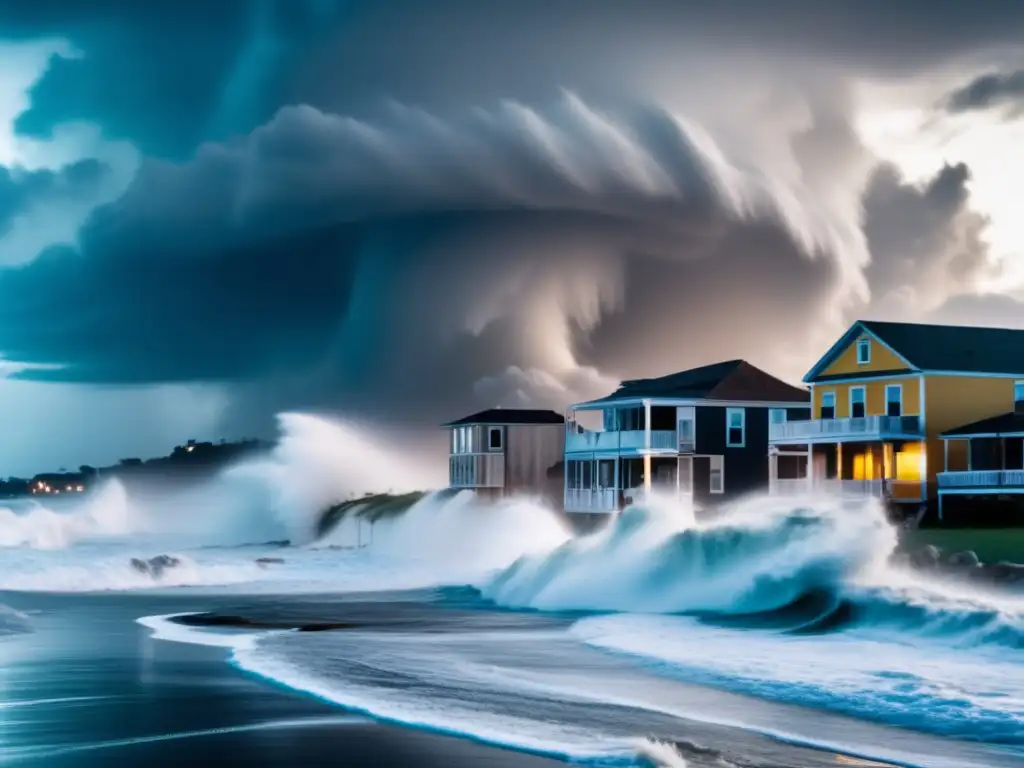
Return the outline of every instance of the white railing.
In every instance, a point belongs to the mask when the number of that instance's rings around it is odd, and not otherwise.
[[[564,507],[567,512],[613,512],[619,509],[619,492],[615,489],[566,489],[564,496]]]
[[[793,479],[771,479],[769,493],[777,495],[799,495],[811,492],[843,496],[868,497],[881,498],[887,494],[892,494],[895,488],[901,481],[874,479],[867,480],[831,479],[815,478],[812,482],[805,478]],[[921,483],[917,482],[913,484],[919,488]]]
[[[770,425],[769,439],[773,442],[798,442],[820,438],[863,437],[921,437],[923,433],[919,416],[892,417],[888,416],[869,416],[864,418],[822,419],[785,422]]]
[[[769,493],[783,495],[798,495],[809,492],[811,487],[807,478],[791,479],[793,478],[786,478],[784,479],[775,479],[770,481]]]
[[[645,448],[646,434],[644,430],[610,431],[588,431],[581,432],[567,431],[565,449],[567,453],[578,452],[632,450],[641,450]],[[651,450],[668,451],[676,451],[678,447],[675,430],[651,430]]]
[[[679,444],[676,431],[672,430],[660,430],[651,432],[651,450],[660,450],[675,451],[679,449]]]
[[[938,474],[938,483],[940,487],[949,488],[1019,487],[1024,485],[1024,470],[976,470],[972,471],[943,472]]]
[[[822,492],[848,496],[854,496],[883,497],[884,484],[881,479],[863,480],[829,479],[827,480],[815,480],[814,490]]]

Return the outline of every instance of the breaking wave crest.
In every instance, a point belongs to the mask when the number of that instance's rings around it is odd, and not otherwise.
[[[933,582],[888,564],[898,539],[878,504],[825,498],[806,499],[802,504],[762,498],[746,502],[719,519],[701,526],[687,513],[661,501],[627,509],[612,525],[594,536],[572,539],[550,552],[521,558],[482,588],[484,596],[505,607],[555,611],[623,612],[653,614],[689,614],[709,624],[739,628],[778,629],[792,634],[861,631],[909,635],[963,647],[988,645],[1024,649],[1024,598],[1003,597],[968,588]]]
[[[0,547],[28,547],[38,549],[62,549],[81,541],[124,536],[131,533],[130,509],[127,494],[121,482],[113,480],[106,483],[94,494],[63,512],[30,500],[26,508],[19,512],[7,507],[0,507]]]

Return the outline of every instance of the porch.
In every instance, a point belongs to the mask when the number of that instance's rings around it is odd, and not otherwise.
[[[639,457],[614,456],[608,457],[568,458],[566,465],[564,505],[565,512],[586,513],[613,513],[619,511],[635,498],[646,493],[687,498],[692,497],[692,459],[686,458],[651,456]]]
[[[769,442],[776,445],[824,442],[832,443],[843,442],[891,442],[922,439],[924,434],[920,416],[897,416],[875,415],[855,418],[810,419],[771,424],[769,434]]]
[[[1024,493],[1024,436],[1002,436],[974,436],[957,439],[944,437],[945,470],[938,475],[939,493],[990,494]]]
[[[806,450],[797,451],[773,446],[769,447],[769,493],[776,494],[825,493],[846,496],[870,497],[901,502],[921,501],[926,496],[926,464],[924,444],[919,442],[902,443],[886,442],[838,442],[808,445]]]
[[[645,401],[640,405],[586,404],[574,407],[566,419],[566,454],[610,452],[640,456],[647,453],[664,455],[692,453],[695,449],[695,407],[658,406]]]

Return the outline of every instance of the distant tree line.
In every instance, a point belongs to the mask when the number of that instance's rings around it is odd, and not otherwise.
[[[10,477],[0,481],[0,498],[84,493],[97,485],[110,479],[118,479],[124,482],[177,482],[203,479],[234,463],[270,450],[271,444],[257,439],[244,439],[236,442],[221,441],[217,443],[190,440],[184,445],[176,446],[169,455],[152,459],[128,458],[122,459],[115,465],[104,467],[80,466],[77,471],[68,471],[63,468],[56,472],[41,473],[29,478]]]

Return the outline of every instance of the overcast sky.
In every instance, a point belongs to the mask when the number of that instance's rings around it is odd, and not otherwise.
[[[596,3],[583,0],[413,1],[235,0],[184,5],[172,0],[1,0],[0,16],[0,476],[163,453],[183,439],[274,435],[274,413],[307,408],[427,433],[437,422],[496,404],[554,406],[607,393],[621,379],[740,357],[795,382],[849,322],[860,317],[1024,326],[1024,216],[1024,5],[1015,1],[751,0]]]

